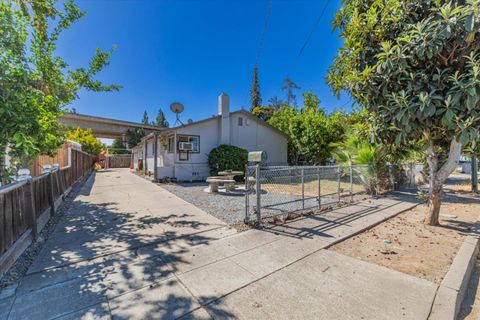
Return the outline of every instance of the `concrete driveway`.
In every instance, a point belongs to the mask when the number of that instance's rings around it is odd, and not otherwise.
[[[25,276],[20,282],[13,295],[0,300],[0,319],[223,319],[230,318],[253,319],[427,319],[437,287],[435,284],[414,277],[325,250],[328,246],[415,205],[414,196],[407,194],[399,194],[335,210],[320,216],[311,216],[282,226],[238,233],[220,221],[163,189],[123,169],[116,169],[92,175],[75,199]]]

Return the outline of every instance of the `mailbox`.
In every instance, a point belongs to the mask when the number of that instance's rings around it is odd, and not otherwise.
[[[248,161],[250,162],[254,162],[258,163],[263,162],[267,160],[267,153],[264,151],[254,151],[248,153]]]

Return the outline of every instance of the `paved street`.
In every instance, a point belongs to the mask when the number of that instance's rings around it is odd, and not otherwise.
[[[288,224],[264,229],[239,232],[162,188],[131,173],[124,168],[92,174],[17,288],[15,294],[0,300],[0,319],[176,319],[222,319],[229,318],[252,319],[427,319],[437,287],[433,283],[322,249],[330,245],[415,205],[415,199],[412,195],[398,193],[386,198],[365,201],[320,215],[307,217]]]

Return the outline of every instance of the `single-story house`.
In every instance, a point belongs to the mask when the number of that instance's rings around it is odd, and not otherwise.
[[[203,180],[210,176],[210,171],[208,165],[208,155],[212,149],[222,144],[234,145],[250,151],[266,151],[268,157],[267,165],[287,165],[287,136],[282,132],[249,112],[242,110],[230,112],[229,97],[226,93],[222,93],[218,99],[218,115],[199,121],[190,121],[186,124],[171,128],[166,128],[158,132],[145,136],[139,144],[132,149],[133,168],[137,169],[140,161],[143,165],[143,170],[152,174],[158,180],[166,177],[175,178],[182,181]]]

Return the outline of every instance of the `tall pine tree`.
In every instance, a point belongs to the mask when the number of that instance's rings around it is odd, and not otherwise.
[[[150,125],[148,114],[146,110],[145,109],[141,123],[145,124],[146,125]]]
[[[169,126],[169,122],[168,122],[162,109],[160,108],[157,115],[155,123],[156,126],[162,128],[168,128]]]
[[[282,91],[286,91],[286,102],[291,106],[297,107],[296,95],[292,92],[295,90],[301,88],[287,76],[284,80],[284,84],[281,88]]]
[[[251,104],[250,109],[251,113],[256,107],[260,107],[262,103],[261,95],[260,90],[260,85],[258,75],[258,69],[255,67],[253,70],[252,87],[251,85],[250,96],[250,100]]]

